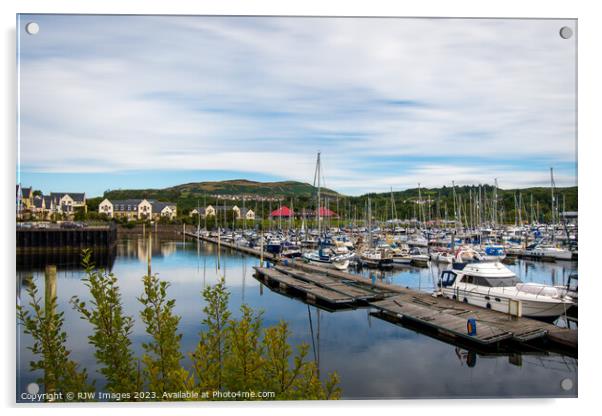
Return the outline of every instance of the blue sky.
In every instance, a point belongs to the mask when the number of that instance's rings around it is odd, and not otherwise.
[[[535,20],[201,17],[22,15],[19,21],[19,173],[21,183],[45,191],[83,191],[93,197],[108,189],[162,187],[197,181],[231,179],[312,181],[316,154],[321,150],[326,186],[351,195],[426,186],[490,183],[496,178],[502,188],[549,185],[549,167],[554,167],[557,186],[576,185],[575,79],[576,36],[566,41],[557,34],[561,26],[575,27],[575,20]],[[32,20],[41,25],[36,36],[26,34],[23,27]]]

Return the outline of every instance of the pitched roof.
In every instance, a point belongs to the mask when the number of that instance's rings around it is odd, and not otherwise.
[[[38,209],[42,209],[43,207],[44,198],[40,197],[41,196],[36,196],[35,198],[34,196],[33,203],[34,207]]]
[[[177,204],[170,202],[164,202],[156,201],[152,200],[154,201],[150,201],[154,212],[160,212],[166,207],[175,208]]]
[[[128,199],[124,200],[118,200],[110,201],[113,205],[113,207],[114,211],[137,211],[138,207],[138,205],[145,199]]]
[[[28,187],[30,188],[22,188],[22,197],[28,199],[26,198],[30,198],[32,194],[32,187]]]
[[[319,211],[319,215],[322,217],[336,216],[337,214],[333,211],[329,209],[324,207],[320,207]]]
[[[294,213],[292,210],[285,206],[281,206],[280,208],[273,211],[270,215],[272,217],[289,217],[294,215]]]
[[[254,213],[252,209],[246,208],[241,208],[240,212],[241,216],[246,216],[249,212],[253,212]]]
[[[85,193],[60,192],[51,192],[50,195],[54,202],[56,203],[66,195],[69,195],[74,201],[79,203],[83,203],[85,199]]]

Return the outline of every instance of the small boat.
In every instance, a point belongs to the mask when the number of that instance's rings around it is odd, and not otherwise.
[[[553,286],[535,283],[522,283],[514,273],[499,262],[487,262],[481,263],[455,264],[453,269],[442,271],[439,283],[440,291],[444,297],[505,313],[510,313],[513,301],[517,303],[521,315],[540,319],[551,320],[566,313],[575,303],[573,299],[561,290]]]
[[[451,264],[453,263],[454,258],[453,254],[450,253],[446,251],[438,251],[440,252],[435,252],[431,253],[431,260],[438,263]]]
[[[393,256],[383,249],[376,248],[363,251],[360,255],[360,259],[363,264],[369,267],[379,268],[383,269],[393,267]]]
[[[487,245],[481,253],[480,252],[483,261],[501,261],[505,259],[506,255],[503,245]]]
[[[557,247],[552,245],[542,244],[532,244],[523,251],[523,255],[528,257],[545,259],[558,260],[572,260],[573,254],[570,250]]]
[[[331,250],[321,248],[316,251],[310,251],[303,253],[302,257],[304,261],[314,264],[326,267],[334,268],[338,270],[344,270],[348,269],[350,260],[348,256],[342,255],[334,255]]]
[[[280,254],[282,251],[282,241],[276,238],[270,238],[267,243],[266,247],[266,251],[269,253],[276,254]]]
[[[401,244],[397,247],[392,249],[392,259],[394,264],[411,264],[412,259],[409,253],[409,247],[405,244]]]
[[[417,247],[413,247],[412,249],[411,247],[409,254],[411,258],[411,264],[419,266],[427,266],[430,259],[430,256],[423,250],[422,250]]]

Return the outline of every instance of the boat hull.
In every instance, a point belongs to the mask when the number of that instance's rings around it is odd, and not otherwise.
[[[510,298],[492,294],[489,299],[483,294],[457,288],[443,288],[442,292],[445,297],[481,307],[508,314],[510,310]],[[553,319],[565,314],[571,308],[572,304],[562,303],[564,302],[521,300],[522,316],[547,320]]]
[[[308,262],[310,264],[312,264],[328,268],[330,268],[338,270],[347,270],[349,266],[349,260],[345,260],[340,262],[334,262],[311,259],[304,258],[304,260]]]

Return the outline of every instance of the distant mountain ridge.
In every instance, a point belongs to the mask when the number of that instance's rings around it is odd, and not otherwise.
[[[249,195],[265,197],[310,197],[316,194],[317,188],[307,183],[295,181],[260,182],[243,179],[198,182],[183,184],[161,189],[128,189],[110,190],[104,193],[104,197],[111,199],[142,198],[175,201],[183,199],[198,198],[215,195],[231,196],[242,195]],[[321,193],[326,196],[336,196],[341,194],[327,188],[321,188]]]

